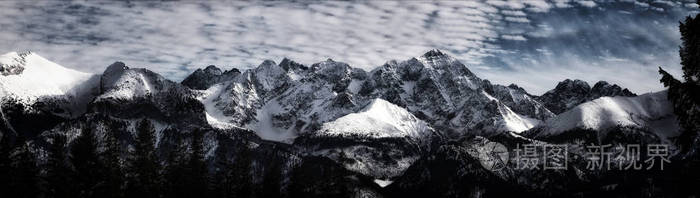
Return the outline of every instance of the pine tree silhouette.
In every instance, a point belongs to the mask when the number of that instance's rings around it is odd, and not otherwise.
[[[104,165],[106,169],[106,175],[104,181],[104,187],[97,190],[97,195],[102,195],[106,197],[123,197],[122,186],[124,182],[124,178],[123,176],[124,172],[121,167],[120,160],[120,155],[121,151],[119,142],[118,138],[115,133],[114,134],[110,127],[112,122],[106,122],[104,130],[105,148],[104,152],[101,155],[101,160]]]
[[[235,154],[235,160],[232,169],[231,174],[227,176],[228,180],[233,181],[232,192],[236,195],[233,197],[249,197],[253,195],[252,188],[251,164],[252,160],[252,152],[248,145],[248,141],[242,141],[239,145]]]
[[[280,192],[281,191],[282,169],[283,164],[281,164],[278,162],[273,162],[269,164],[265,174],[263,178],[262,193],[262,197],[280,197],[282,196]]]
[[[680,23],[679,28],[681,35],[682,45],[680,46],[679,53],[685,82],[679,81],[659,66],[659,72],[662,76],[660,81],[666,87],[668,87],[668,99],[672,102],[674,114],[676,115],[680,128],[681,135],[675,139],[680,149],[680,154],[673,158],[677,158],[671,169],[671,177],[680,179],[676,182],[677,194],[687,197],[696,197],[700,196],[700,191],[697,191],[697,186],[700,186],[700,182],[696,178],[700,177],[700,138],[700,19],[696,16],[694,17],[688,16],[685,21]]]
[[[66,198],[78,196],[74,193],[77,192],[74,183],[72,179],[74,174],[72,168],[68,165],[65,147],[66,147],[66,138],[64,135],[56,134],[52,136],[52,142],[48,151],[48,157],[46,166],[45,183],[47,186],[43,188],[47,197]]]
[[[39,171],[37,167],[36,159],[34,155],[30,150],[29,145],[25,144],[18,148],[17,152],[13,159],[12,158],[13,163],[10,169],[10,176],[11,180],[9,184],[10,191],[7,195],[7,197],[37,197],[38,193],[38,175]]]
[[[204,151],[202,146],[203,140],[204,131],[200,130],[194,130],[192,133],[191,144],[192,152],[189,159],[187,166],[187,170],[189,191],[185,196],[192,197],[201,196],[207,194],[208,181],[207,177],[208,173],[205,161],[204,160]]]
[[[214,168],[215,166],[214,174],[211,178],[210,184],[213,197],[229,197],[233,196],[232,188],[233,182],[231,179],[232,170],[231,168],[233,163],[229,158],[228,154],[231,149],[230,147],[231,141],[224,135],[219,134],[217,137],[218,140],[214,158]]]
[[[164,197],[185,197],[188,186],[188,179],[186,173],[186,163],[183,161],[186,159],[184,155],[186,148],[182,143],[182,138],[179,134],[175,135],[174,142],[174,146],[173,150],[167,153],[166,166],[164,171],[163,181],[162,183],[164,187]],[[167,133],[172,134],[177,134],[175,130],[166,129]]]
[[[75,185],[80,189],[79,194],[80,197],[92,197],[97,195],[95,190],[105,185],[103,180],[106,176],[105,171],[106,169],[100,161],[97,153],[98,145],[98,141],[92,129],[88,125],[82,129],[81,134],[74,140],[71,149],[71,154],[70,158],[72,163],[76,170],[74,175]]]
[[[0,138],[0,184],[10,184],[11,180],[11,164],[12,160],[11,160],[10,156],[12,152],[12,147],[7,137],[2,137],[4,138]],[[5,195],[10,195],[11,188],[7,185],[0,185],[0,194]]]
[[[137,124],[136,139],[134,146],[134,151],[130,155],[132,158],[129,170],[131,174],[127,184],[126,197],[132,197],[136,196],[143,197],[156,197],[159,193],[159,186],[158,179],[160,168],[155,155],[155,130],[149,119],[143,119]]]
[[[681,129],[681,133],[678,142],[683,153],[691,152],[691,157],[700,158],[700,152],[692,152],[693,142],[700,142],[699,136],[700,130],[700,19],[688,16],[685,21],[680,23],[679,28],[681,35],[682,45],[680,46],[679,53],[685,82],[676,79],[671,75],[659,67],[659,72],[662,76],[661,81],[665,86],[669,88],[668,95],[668,99],[672,101],[674,112],[678,119]],[[694,145],[699,148],[700,145]]]

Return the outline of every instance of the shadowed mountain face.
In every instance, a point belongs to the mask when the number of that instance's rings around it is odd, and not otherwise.
[[[229,80],[235,77],[241,73],[238,69],[233,69],[226,71],[222,71],[214,65],[210,65],[203,70],[202,69],[198,69],[193,73],[184,79],[181,83],[182,84],[192,89],[199,90],[205,90],[213,85],[223,81]]]
[[[626,89],[624,89],[613,83],[612,85],[605,81],[599,81],[591,88],[586,81],[578,80],[574,80],[566,79],[565,81],[559,82],[555,88],[536,98],[544,103],[544,104],[552,113],[559,114],[576,106],[582,103],[606,96],[637,96],[633,93]]]

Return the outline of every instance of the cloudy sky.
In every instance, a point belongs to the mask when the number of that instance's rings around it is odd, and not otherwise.
[[[516,83],[535,95],[555,87],[557,82],[567,78],[583,79],[591,83],[601,80],[619,84],[639,93],[661,90],[657,68],[662,66],[673,74],[680,75],[678,22],[686,16],[696,14],[699,10],[694,3],[679,1],[624,1],[614,2],[582,1],[487,1],[434,2],[420,1],[401,2],[385,1],[357,2],[249,2],[215,1],[205,3],[190,1],[160,2],[62,1],[0,1],[0,53],[31,50],[64,66],[87,72],[100,73],[113,61],[122,61],[133,67],[146,67],[178,82],[194,70],[212,64],[225,69],[236,68],[245,69],[257,66],[265,59],[280,61],[285,56],[306,65],[332,58],[369,71],[391,59],[405,60],[422,54],[430,49],[437,48],[458,58],[479,76],[500,84]]]

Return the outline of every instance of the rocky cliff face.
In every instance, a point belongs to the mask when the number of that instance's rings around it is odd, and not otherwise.
[[[210,87],[215,84],[220,82],[229,80],[235,77],[241,73],[239,70],[234,68],[230,70],[224,71],[213,65],[209,65],[204,69],[198,69],[182,81],[181,84],[192,89],[199,90],[204,90]]]
[[[605,81],[599,81],[591,88],[586,81],[578,80],[574,80],[566,79],[565,81],[559,82],[555,88],[547,92],[541,96],[535,98],[542,102],[545,106],[548,109],[555,114],[559,114],[576,106],[584,102],[589,101],[606,96],[637,96],[625,88],[624,89],[614,83],[612,85]]]

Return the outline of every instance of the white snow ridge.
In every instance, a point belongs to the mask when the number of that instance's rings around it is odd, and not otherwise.
[[[11,65],[24,68],[20,73],[5,75],[0,75],[0,98],[12,98],[22,103],[31,104],[41,99],[54,98],[62,98],[67,104],[61,104],[70,112],[68,116],[74,116],[84,111],[84,105],[88,103],[94,97],[92,93],[99,82],[99,75],[91,74],[69,69],[48,60],[34,53],[27,52],[23,53],[11,52],[0,56],[0,65]]]
[[[48,60],[34,53],[30,53],[21,55],[16,52],[11,52],[0,56],[0,64],[20,64],[25,68],[22,72],[16,75],[0,76],[0,91],[8,95],[13,95],[20,99],[25,99],[32,100],[42,96],[69,95],[76,94],[76,87],[90,79],[95,75],[66,68]],[[25,62],[23,63],[17,61],[22,55]]]
[[[375,99],[360,112],[349,114],[339,118],[332,122],[324,123],[318,135],[345,136],[352,135],[366,136],[375,138],[394,137],[404,137],[419,138],[428,135],[430,128],[427,123],[417,118],[406,110],[389,102],[382,99]]]
[[[629,126],[648,129],[661,137],[672,137],[678,135],[678,125],[676,117],[673,113],[672,105],[667,98],[667,90],[642,95],[635,97],[604,97],[584,103],[549,120],[544,124],[545,130],[537,135],[542,136],[555,135],[568,130],[576,128],[599,130],[603,130],[618,126]]]

